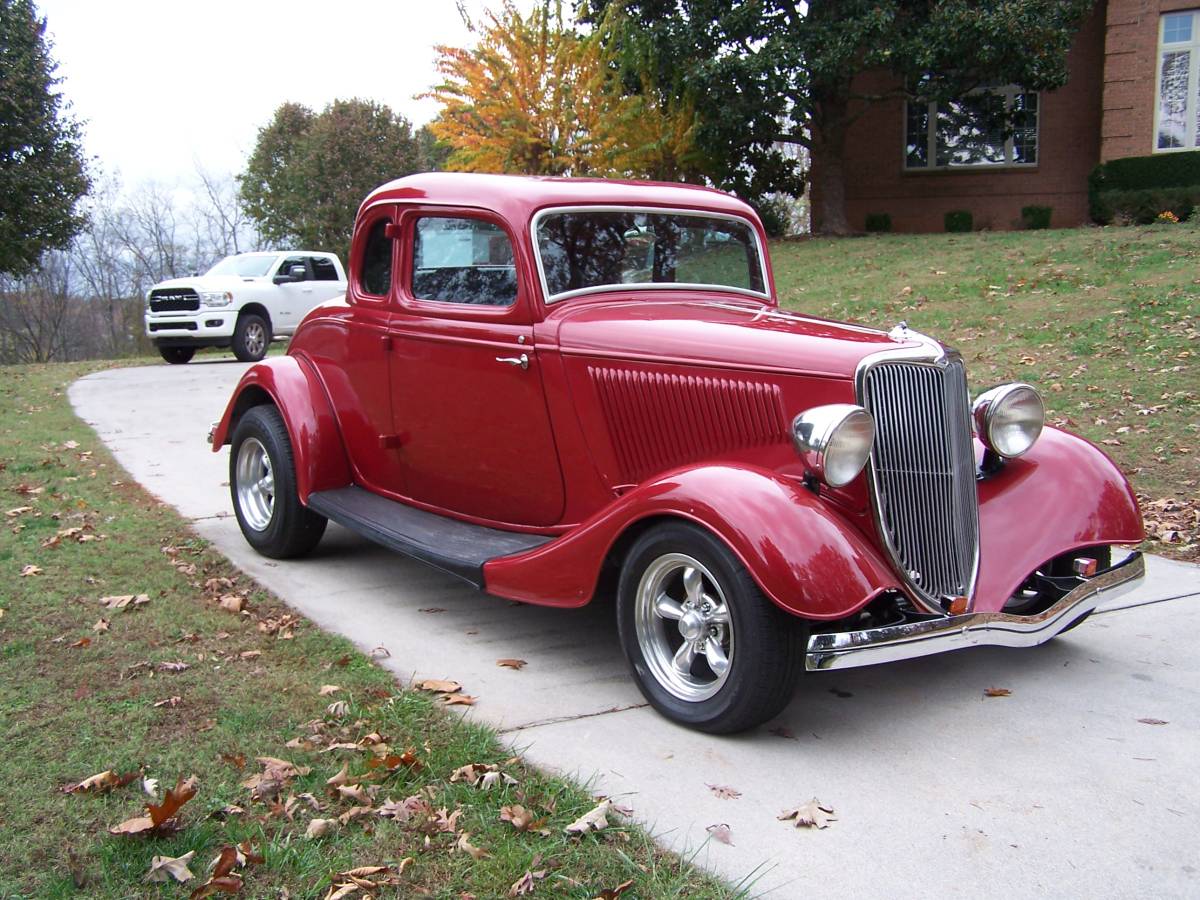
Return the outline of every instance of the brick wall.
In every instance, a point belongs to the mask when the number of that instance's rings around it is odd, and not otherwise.
[[[1061,90],[1040,94],[1039,164],[1035,167],[913,171],[904,169],[905,104],[901,101],[874,104],[851,126],[846,152],[847,212],[851,229],[862,229],[869,213],[889,213],[895,232],[943,231],[945,212],[964,208],[972,212],[976,228],[1008,229],[1020,226],[1020,209],[1027,205],[1051,205],[1053,227],[1075,226],[1087,221],[1087,175],[1100,160],[1103,71],[1106,48],[1105,10],[1102,2],[1082,27],[1069,57],[1070,80]],[[866,94],[888,86],[885,75],[864,75],[857,86]],[[1147,0],[1132,0],[1126,5],[1144,5]],[[1143,143],[1149,142],[1149,126]]]
[[[1123,157],[1148,155],[1154,152],[1154,125],[1159,26],[1160,16],[1166,12],[1200,8],[1200,0],[1108,0],[1105,47],[1102,135],[1100,149],[1101,162]]]

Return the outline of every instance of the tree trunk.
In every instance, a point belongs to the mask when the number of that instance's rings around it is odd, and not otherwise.
[[[846,212],[845,152],[848,104],[843,98],[823,99],[816,103],[812,120],[811,177],[813,209],[813,229],[815,233],[830,235],[846,235],[851,233]]]

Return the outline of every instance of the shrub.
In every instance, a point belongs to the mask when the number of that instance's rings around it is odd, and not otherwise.
[[[1022,207],[1021,214],[1022,223],[1026,229],[1037,230],[1050,228],[1053,207],[1034,205]]]
[[[769,238],[783,238],[791,231],[791,214],[787,203],[781,198],[769,198],[758,205],[757,211]]]
[[[1171,212],[1179,221],[1185,221],[1191,216],[1196,206],[1200,204],[1200,184],[1183,187],[1133,190],[1109,190],[1098,192],[1092,203],[1092,216],[1098,223],[1107,224],[1114,222],[1145,225],[1156,221],[1163,212]]]
[[[971,212],[967,210],[954,210],[946,213],[944,219],[945,231],[953,233],[963,233],[972,231],[973,225],[973,217]]]
[[[1116,218],[1144,219],[1142,208],[1156,197],[1170,196],[1171,202],[1194,206],[1200,181],[1200,150],[1180,153],[1161,154],[1112,160],[1096,167],[1089,176],[1088,185],[1092,219],[1101,224],[1108,224]],[[1140,199],[1134,197],[1135,192],[1153,192],[1153,196],[1143,195]],[[1171,206],[1172,211],[1178,214],[1178,210]],[[1164,205],[1157,212],[1168,208]],[[1171,191],[1165,196],[1162,191]]]
[[[868,213],[865,219],[865,230],[869,233],[887,233],[892,231],[892,221],[889,213]]]

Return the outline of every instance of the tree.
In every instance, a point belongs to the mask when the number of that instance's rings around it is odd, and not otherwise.
[[[442,110],[429,129],[453,149],[446,164],[460,170],[543,175],[614,175],[697,180],[700,176],[693,138],[694,108],[687,102],[676,104],[651,94],[624,95],[613,82],[609,41],[603,23],[591,34],[584,36],[564,22],[561,0],[545,1],[525,17],[511,2],[505,2],[499,13],[487,12],[475,48],[439,46],[436,66],[443,80],[428,95],[442,102]]]
[[[1074,34],[1095,0],[802,0],[758,0],[739,4],[718,0],[597,0],[581,14],[585,22],[616,12],[622,24],[618,41],[627,90],[649,89],[663,96],[690,97],[701,112],[697,140],[715,155],[711,169],[715,183],[753,200],[772,190],[800,188],[804,170],[778,152],[777,142],[796,143],[808,149],[821,207],[816,213],[828,232],[847,232],[843,160],[847,128],[872,104],[893,99],[946,100],[989,85],[1019,84],[1033,91],[1061,87],[1067,80],[1066,56]],[[888,74],[890,87],[870,94],[859,91],[856,76],[874,69]]]
[[[336,100],[318,114],[298,103],[284,103],[278,108],[271,122],[260,130],[256,146],[240,179],[244,210],[267,241],[279,245],[295,245],[314,250],[332,250],[346,255],[358,206],[369,191],[383,183],[419,170],[424,162],[409,122],[386,106],[362,99]]]
[[[45,251],[65,247],[84,224],[76,209],[79,200],[88,192],[90,186],[81,144],[80,126],[68,113],[62,97],[55,89],[59,83],[44,19],[38,19],[32,0],[0,0],[0,207],[0,274],[24,275],[34,270]]]

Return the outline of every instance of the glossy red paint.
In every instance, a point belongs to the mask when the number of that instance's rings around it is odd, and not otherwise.
[[[242,377],[213,435],[212,451],[217,452],[229,441],[239,416],[250,407],[265,402],[273,402],[281,412],[293,447],[297,490],[302,502],[312,492],[345,485],[350,482],[351,474],[341,436],[327,396],[319,378],[309,365],[296,357],[278,357],[253,365]]]
[[[737,465],[711,465],[676,471],[651,480],[618,499],[580,527],[556,541],[522,555],[493,560],[483,567],[489,593],[527,602],[570,607],[584,605],[592,598],[602,563],[619,537],[632,527],[660,517],[677,517],[698,523],[720,537],[737,554],[767,596],[783,609],[813,619],[837,619],[856,610],[882,591],[899,585],[878,551],[854,528],[797,481],[778,477],[775,473]]]
[[[1106,455],[1083,439],[1047,426],[1033,448],[1024,457],[1009,461],[999,473],[979,484],[980,564],[974,609],[981,612],[999,610],[1033,568],[1058,555],[1100,544],[1139,544],[1145,537],[1142,519],[1134,493],[1120,471]]]

